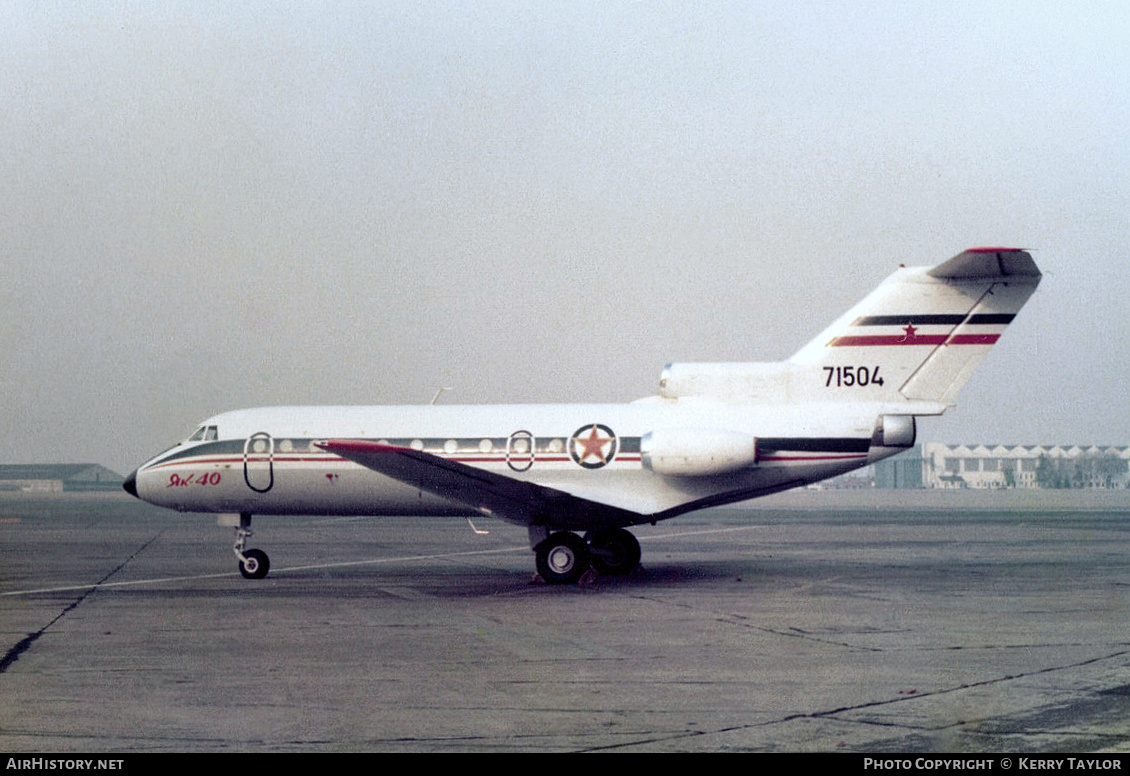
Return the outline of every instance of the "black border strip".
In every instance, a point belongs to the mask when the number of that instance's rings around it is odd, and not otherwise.
[[[864,453],[869,451],[871,443],[870,438],[787,438],[757,437],[757,444],[760,452],[798,451],[807,452],[848,453]]]

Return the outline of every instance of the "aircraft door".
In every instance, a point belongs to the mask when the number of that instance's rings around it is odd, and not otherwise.
[[[251,435],[245,442],[243,458],[245,482],[250,489],[260,493],[267,493],[274,485],[273,459],[274,449],[274,441],[270,434],[262,431]]]

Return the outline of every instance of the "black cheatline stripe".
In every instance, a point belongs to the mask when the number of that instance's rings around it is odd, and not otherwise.
[[[920,316],[903,315],[864,316],[856,319],[852,322],[852,326],[935,325],[956,325],[964,322],[967,316],[960,314],[925,314]],[[979,325],[1007,325],[1013,321],[1015,314],[975,314],[969,318],[968,324]]]
[[[757,437],[757,444],[760,452],[798,451],[807,452],[850,453],[869,452],[871,442],[869,438],[779,438]]]
[[[227,440],[216,442],[212,442],[192,447],[188,449],[176,451],[156,463],[165,463],[184,458],[225,454],[243,454],[245,439]]]

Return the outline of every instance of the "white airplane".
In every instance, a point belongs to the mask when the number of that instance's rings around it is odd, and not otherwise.
[[[150,503],[183,511],[222,513],[219,524],[236,528],[235,551],[243,577],[263,578],[270,569],[266,553],[245,547],[252,515],[489,515],[527,527],[538,573],[548,583],[575,583],[591,567],[601,574],[628,574],[640,563],[640,546],[626,527],[668,519],[698,509],[741,501],[824,480],[909,449],[916,437],[916,416],[940,416],[1037,286],[1042,276],[1027,251],[1005,248],[973,248],[937,266],[901,269],[784,363],[669,363],[662,372],[658,394],[628,404],[472,406],[280,407],[230,411],[205,420],[188,439],[145,463],[127,478],[124,490]]]

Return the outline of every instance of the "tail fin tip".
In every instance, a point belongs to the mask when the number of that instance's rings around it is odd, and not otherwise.
[[[978,278],[999,278],[1013,276],[1041,277],[1041,273],[1027,249],[999,247],[978,247],[971,248],[928,270],[927,274],[933,278],[952,280],[968,280]]]

